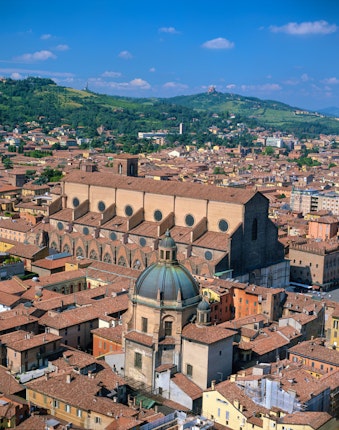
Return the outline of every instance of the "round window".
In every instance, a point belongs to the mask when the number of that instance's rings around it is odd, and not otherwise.
[[[139,241],[139,243],[143,248],[146,244],[146,239],[144,238],[140,238]]]
[[[110,235],[110,239],[112,240],[116,240],[117,238],[117,236],[115,232],[111,232]]]
[[[159,210],[155,210],[154,213],[154,220],[159,222],[160,221],[161,221],[163,216],[161,211]]]
[[[57,228],[60,230],[63,230],[64,227],[62,222],[58,222],[57,224]]]
[[[132,216],[133,214],[133,209],[130,205],[126,205],[125,210],[126,217],[127,216]]]
[[[205,259],[208,260],[212,260],[213,255],[211,251],[206,251],[205,254]]]
[[[83,229],[83,233],[84,235],[88,235],[89,234],[89,230],[88,227],[84,227]]]
[[[229,227],[228,223],[225,219],[221,219],[219,222],[219,230],[223,232],[226,232],[227,231]]]
[[[186,215],[185,220],[185,222],[188,227],[192,227],[194,224],[194,218],[191,214],[187,214],[189,215]]]
[[[101,212],[105,211],[106,207],[104,202],[103,201],[99,201],[98,204],[98,210]]]
[[[78,207],[80,203],[79,199],[76,197],[74,197],[73,200],[73,205],[74,207]]]

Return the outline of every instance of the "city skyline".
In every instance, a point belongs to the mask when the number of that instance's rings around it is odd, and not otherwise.
[[[339,6],[332,1],[277,1],[273,3],[265,0],[234,2],[217,0],[205,1],[165,1],[123,2],[103,0],[48,3],[37,0],[30,2],[14,0],[2,4],[2,25],[0,29],[0,76],[22,79],[31,76],[50,78],[60,85],[80,89],[88,88],[94,92],[127,97],[169,97],[202,93],[213,85],[217,91],[280,101],[301,108],[317,110],[332,106],[339,107],[339,58],[337,51],[339,44]]]

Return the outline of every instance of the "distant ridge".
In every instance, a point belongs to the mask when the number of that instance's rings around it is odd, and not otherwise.
[[[138,98],[104,95],[87,90],[80,90],[59,86],[53,80],[32,77],[22,80],[0,79],[0,125],[12,127],[32,121],[38,121],[48,129],[68,123],[72,128],[82,128],[84,136],[92,138],[98,136],[97,129],[102,126],[119,135],[127,135],[137,139],[138,131],[147,132],[154,130],[168,130],[173,133],[178,133],[180,123],[184,122],[186,135],[195,134],[205,135],[209,127],[214,126],[221,130],[227,128],[231,122],[243,124],[250,129],[263,128],[272,132],[279,131],[292,134],[299,138],[316,136],[320,134],[339,134],[339,121],[325,113],[312,112],[272,100],[264,100],[253,97],[244,97],[236,94],[211,91],[194,95],[180,96],[169,98]],[[330,107],[332,115],[339,110]]]
[[[330,116],[339,117],[339,107],[328,107],[326,108],[324,108],[317,111],[322,114]]]

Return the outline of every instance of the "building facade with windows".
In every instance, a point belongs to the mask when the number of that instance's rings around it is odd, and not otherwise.
[[[283,245],[278,241],[277,228],[268,217],[269,200],[257,191],[170,181],[157,181],[136,176],[137,164],[125,157],[121,159],[117,156],[111,173],[73,171],[63,180],[63,195],[50,206],[49,222],[54,229],[48,232],[49,246],[61,252],[69,252],[73,255],[142,270],[157,261],[159,241],[168,228],[178,247],[178,259],[192,274],[211,277],[236,278],[241,282],[250,282],[266,286],[283,287],[288,284],[289,272],[289,263],[284,257]]]
[[[213,379],[219,378],[224,379],[232,372],[232,346],[233,332],[211,325],[209,303],[201,298],[198,284],[186,268],[179,264],[176,257],[177,247],[168,230],[159,245],[159,261],[143,271],[130,291],[129,309],[123,317],[123,338],[125,354],[125,376],[141,384],[153,392],[160,393],[165,397],[171,398],[170,382],[173,375],[179,372],[202,389],[207,388]]]

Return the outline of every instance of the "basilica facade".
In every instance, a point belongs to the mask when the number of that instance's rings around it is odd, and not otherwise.
[[[270,287],[285,287],[289,280],[289,263],[284,257],[283,245],[278,241],[277,228],[268,217],[268,199],[258,191],[170,181],[158,181],[137,176],[137,159],[125,155],[117,157],[113,173],[89,172],[77,170],[67,175],[62,183],[62,195],[51,204],[49,216],[50,227],[47,239],[48,245],[60,252],[68,252],[76,256],[143,270],[158,260],[159,241],[168,229],[178,248],[177,259],[194,275],[235,279]]]

